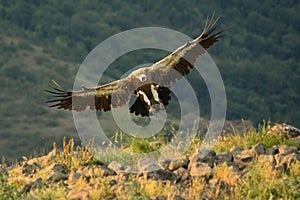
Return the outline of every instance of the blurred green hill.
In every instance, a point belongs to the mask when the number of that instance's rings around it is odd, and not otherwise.
[[[300,36],[300,6],[299,1],[274,1],[270,0],[262,1],[242,1],[230,0],[200,1],[196,0],[184,1],[143,1],[121,0],[111,1],[81,0],[77,1],[41,0],[15,1],[0,0],[0,128],[0,155],[12,160],[35,150],[51,148],[52,141],[61,141],[63,136],[67,135],[75,138],[78,144],[80,141],[73,124],[72,113],[49,109],[43,102],[50,97],[42,91],[49,85],[50,79],[54,79],[68,89],[72,88],[74,79],[80,64],[91,50],[102,41],[115,34],[132,28],[152,26],[171,28],[195,38],[202,30],[206,17],[214,12],[221,16],[220,29],[229,27],[224,38],[215,46],[209,52],[219,68],[225,85],[227,96],[227,119],[231,120],[245,118],[257,124],[263,119],[279,122],[285,122],[300,127]],[[112,64],[111,69],[105,74],[107,80],[117,79],[125,72],[132,67],[144,63],[155,62],[164,56],[168,52],[152,51],[148,50],[144,52],[134,52],[122,57]],[[197,91],[200,103],[201,115],[208,119],[210,115],[210,100],[205,83],[193,74],[190,79]]]

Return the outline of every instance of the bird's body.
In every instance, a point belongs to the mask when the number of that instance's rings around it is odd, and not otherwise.
[[[215,30],[218,19],[213,20],[213,18],[209,21],[208,19],[201,35],[194,40],[189,42],[182,46],[166,57],[150,66],[138,69],[132,72],[125,78],[103,85],[91,88],[82,87],[82,90],[68,92],[64,91],[61,86],[54,82],[57,87],[52,87],[53,91],[46,90],[58,98],[46,102],[49,103],[55,103],[49,106],[52,107],[56,107],[60,109],[82,111],[88,108],[106,112],[114,108],[123,106],[129,102],[131,95],[138,97],[130,108],[130,112],[137,115],[146,116],[152,115],[155,111],[154,106],[158,105],[158,108],[161,109],[168,105],[171,98],[171,91],[169,88],[171,83],[189,74],[190,70],[193,68],[197,58],[203,54],[210,47],[216,42],[218,41],[221,36],[222,31],[212,34]]]

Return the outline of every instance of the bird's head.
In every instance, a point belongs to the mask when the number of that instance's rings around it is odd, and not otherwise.
[[[140,74],[138,77],[138,78],[141,82],[145,82],[147,80],[147,76],[144,74]]]
[[[147,81],[147,70],[146,72],[145,68],[140,68],[140,69],[133,71],[130,75],[132,78],[141,83],[143,83]]]

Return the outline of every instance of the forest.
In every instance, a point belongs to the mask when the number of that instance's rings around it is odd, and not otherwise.
[[[156,2],[145,0],[136,2],[131,0],[122,1],[92,0],[65,1],[53,0],[42,1],[42,0],[15,1],[0,0],[0,105],[0,156],[13,160],[30,152],[50,149],[53,141],[60,141],[63,136],[73,137],[80,142],[73,124],[71,113],[48,108],[43,102],[50,97],[42,90],[47,88],[53,78],[67,89],[71,89],[78,69],[81,63],[92,49],[107,38],[123,31],[140,27],[162,27],[172,29],[196,38],[202,30],[207,16],[213,13],[220,15],[219,30],[225,29],[225,35],[218,44],[209,50],[210,55],[216,63],[224,81],[227,99],[226,120],[238,120],[243,119],[250,120],[254,126],[266,119],[275,122],[283,122],[300,127],[300,36],[300,4],[298,0],[283,1],[277,0],[253,1],[249,0],[241,1],[234,0],[224,1],[220,0],[208,1],[191,0],[187,1],[180,0],[174,1],[165,0]],[[112,64],[111,70],[105,74],[108,80],[116,80],[131,67],[144,63],[154,62],[164,57],[168,52],[148,51],[143,52],[137,51],[122,57]],[[193,75],[188,79],[196,84],[202,117],[210,118],[210,99],[204,82]]]

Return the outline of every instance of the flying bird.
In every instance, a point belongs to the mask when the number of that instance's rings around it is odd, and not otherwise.
[[[147,67],[140,68],[134,71],[124,78],[100,86],[88,88],[84,87],[77,91],[65,91],[59,84],[54,81],[55,86],[50,86],[53,90],[45,90],[52,94],[55,99],[47,101],[50,107],[55,107],[59,109],[83,111],[88,108],[94,110],[107,112],[114,108],[120,107],[125,105],[129,102],[132,95],[137,97],[135,101],[130,108],[130,112],[143,117],[152,115],[160,109],[164,109],[169,103],[171,96],[170,84],[183,77],[189,74],[191,70],[194,66],[198,57],[205,53],[205,51],[216,43],[223,36],[222,31],[216,32],[216,28],[219,18],[218,16],[215,20],[213,15],[210,20],[207,18],[203,31],[200,36],[193,40],[188,42],[161,60]]]

